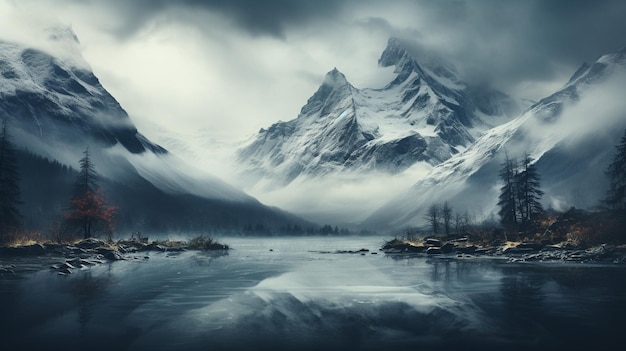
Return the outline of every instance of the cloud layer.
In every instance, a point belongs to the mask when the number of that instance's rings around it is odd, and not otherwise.
[[[563,84],[583,61],[592,61],[605,52],[614,51],[626,46],[622,33],[626,32],[626,3],[618,0],[586,1],[556,0],[412,1],[404,0],[382,1],[232,0],[140,0],[134,1],[112,0],[31,0],[21,1],[1,0],[0,5],[7,18],[22,18],[0,26],[0,36],[14,36],[25,27],[34,28],[46,19],[72,24],[84,47],[84,54],[104,83],[138,121],[146,127],[151,122],[177,129],[204,127],[226,135],[242,138],[275,121],[295,118],[300,108],[321,82],[325,73],[336,66],[358,87],[381,86],[390,73],[376,68],[376,62],[389,36],[397,36],[410,40],[422,50],[440,55],[455,63],[471,84],[487,84],[521,97],[537,99],[547,95]]]

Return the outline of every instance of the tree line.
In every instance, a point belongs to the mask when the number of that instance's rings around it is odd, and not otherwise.
[[[117,207],[109,205],[98,182],[99,178],[88,147],[79,161],[79,173],[76,179],[69,203],[63,216],[55,226],[59,239],[67,234],[72,238],[79,235],[86,239],[96,234],[101,233],[110,238],[115,230],[114,218]],[[20,176],[16,154],[17,150],[13,142],[5,119],[2,123],[0,131],[0,244],[8,242],[21,230],[22,218],[19,208],[22,204],[20,186]]]
[[[533,161],[527,154],[519,164],[506,156],[499,173],[502,184],[498,201],[500,222],[504,229],[505,239],[507,234],[521,233],[526,234],[533,232],[545,213],[540,202],[541,196],[544,194],[540,186],[540,177]],[[609,181],[609,187],[601,203],[604,209],[623,218],[626,211],[626,129],[622,138],[616,148],[616,152],[614,158],[605,171]]]
[[[447,201],[442,204],[435,203],[429,206],[425,218],[431,229],[434,234],[443,234],[447,236],[454,234],[461,235],[467,233],[472,222],[469,214],[466,210],[464,213],[454,211]]]
[[[504,232],[504,240],[515,239],[518,234],[526,235],[535,232],[545,217],[545,212],[540,201],[544,193],[541,188],[541,178],[533,159],[527,153],[519,162],[505,153],[505,158],[498,173],[501,184],[497,205],[498,209],[499,224]],[[605,209],[616,212],[623,215],[626,210],[626,129],[624,135],[616,149],[616,154],[605,172],[609,180],[609,188],[604,198],[601,202]],[[447,202],[431,204],[427,209],[424,218],[433,234],[442,234],[446,236],[455,234],[462,235],[467,234],[474,226],[467,211],[463,213],[454,211],[451,205]]]
[[[533,230],[544,212],[543,208],[540,202],[540,198],[544,194],[540,187],[540,177],[532,158],[526,154],[519,164],[507,155],[499,174],[503,184],[500,190],[498,205],[500,207],[499,214],[506,238],[507,234],[512,234],[520,232],[526,233]]]

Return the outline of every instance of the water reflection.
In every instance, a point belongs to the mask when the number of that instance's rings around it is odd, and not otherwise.
[[[1,350],[17,349],[6,345],[18,345],[20,349],[118,349],[141,350],[176,349],[194,350],[219,349],[384,349],[388,350],[469,348],[494,349],[558,349],[608,345],[620,335],[626,309],[626,284],[623,279],[626,268],[567,265],[513,264],[488,260],[396,257],[381,255],[354,255],[320,254],[333,248],[359,249],[364,244],[358,239],[320,245],[311,240],[275,239],[270,242],[244,241],[227,255],[184,253],[174,256],[151,254],[150,258],[100,265],[63,278],[48,270],[25,275],[19,280],[0,279]]]
[[[99,300],[103,298],[107,292],[107,288],[111,285],[113,280],[111,272],[111,265],[109,264],[106,271],[94,276],[93,272],[90,270],[79,272],[78,275],[70,278],[67,284],[62,285],[60,291],[68,293],[72,296],[77,310],[77,321],[80,327],[80,335],[86,335],[87,325],[93,313],[94,308],[98,305]]]

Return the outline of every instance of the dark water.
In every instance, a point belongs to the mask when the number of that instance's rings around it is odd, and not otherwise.
[[[376,253],[382,242],[382,238],[314,238],[258,239],[222,238],[235,249],[224,256],[190,252],[174,255],[151,253],[149,258],[106,264],[64,276],[45,270],[21,275],[0,277],[0,350],[385,350],[430,350],[465,349],[498,350],[619,349],[626,331],[626,267],[573,264],[515,264],[479,259],[452,260],[417,258],[392,258],[383,254],[330,254],[322,251],[369,249]]]

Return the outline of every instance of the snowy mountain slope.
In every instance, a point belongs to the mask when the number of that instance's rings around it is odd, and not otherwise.
[[[364,222],[365,226],[393,230],[408,226],[422,224],[425,210],[430,204],[448,201],[459,210],[472,212],[479,217],[495,213],[499,186],[498,173],[505,152],[513,158],[528,154],[536,160],[545,193],[543,200],[545,205],[561,209],[571,206],[586,207],[597,205],[604,194],[605,178],[603,172],[613,156],[614,147],[626,126],[626,103],[623,98],[626,85],[626,50],[602,56],[592,65],[583,65],[559,91],[533,105],[519,117],[506,124],[491,129],[466,150],[434,168],[428,175],[418,181],[409,191],[393,200],[375,212]]]
[[[105,90],[86,64],[78,59],[63,61],[41,50],[30,48],[14,43],[0,41],[0,94],[2,101],[0,108],[2,114],[11,117],[15,125],[28,133],[36,136],[43,140],[58,140],[72,134],[73,138],[67,138],[66,142],[85,144],[86,139],[94,139],[108,146],[120,143],[131,153],[141,153],[147,150],[158,153],[165,153],[163,149],[151,143],[139,133],[130,121],[126,113],[112,96]],[[65,45],[78,44],[74,36],[63,37]],[[55,40],[61,40],[58,36],[54,36]]]
[[[396,78],[383,89],[358,89],[351,85],[343,74],[336,69],[329,72],[318,90],[307,102],[296,119],[286,122],[280,122],[260,131],[256,137],[238,151],[237,159],[245,185],[261,181],[270,186],[282,187],[300,176],[315,177],[331,173],[346,172],[380,171],[395,174],[402,172],[419,161],[433,165],[439,164],[470,145],[489,128],[510,120],[520,108],[517,102],[500,92],[468,88],[452,67],[434,59],[418,61],[400,40],[391,38],[379,61],[382,67],[395,66]]]
[[[7,119],[16,144],[28,152],[75,167],[84,150],[88,146],[99,173],[110,181],[122,184],[148,184],[151,192],[158,191],[171,196],[191,196],[195,198],[211,200],[211,209],[230,208],[225,215],[236,221],[246,221],[245,214],[253,212],[265,216],[273,222],[294,217],[266,207],[250,196],[214,176],[200,171],[185,163],[139,133],[126,112],[100,83],[80,54],[80,47],[75,34],[68,28],[55,28],[47,31],[49,46],[35,48],[22,44],[0,41],[0,118]],[[234,213],[236,206],[242,214]],[[142,196],[139,190],[134,196]]]

